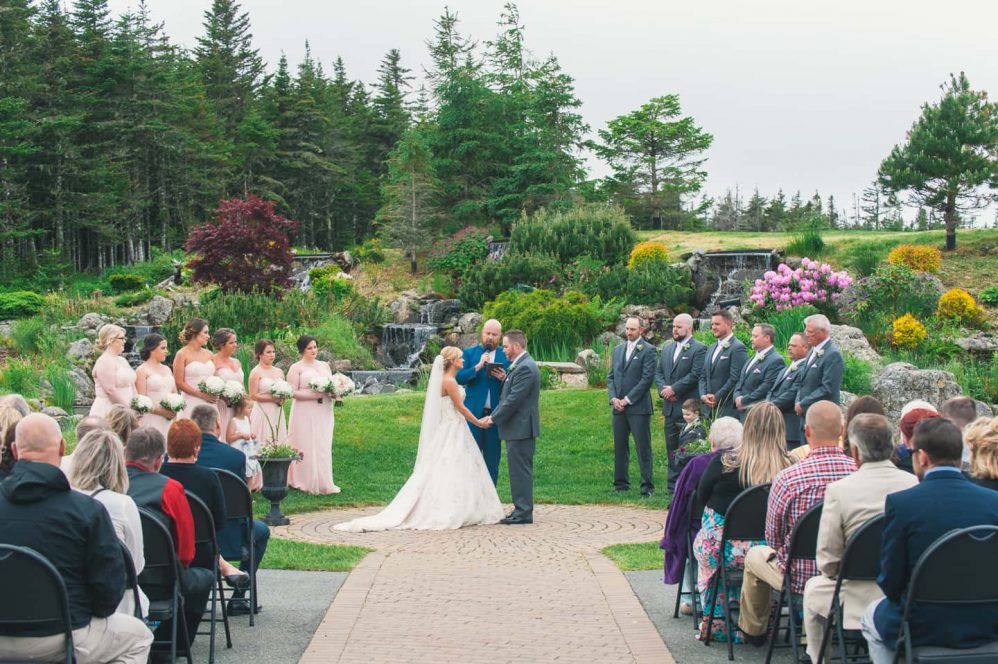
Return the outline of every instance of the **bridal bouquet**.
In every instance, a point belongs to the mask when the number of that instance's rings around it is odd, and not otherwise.
[[[152,400],[147,396],[138,394],[132,397],[131,402],[131,408],[139,413],[145,414],[151,412],[154,406]]]
[[[186,401],[183,395],[178,393],[168,394],[161,399],[160,404],[161,407],[174,413],[179,413],[187,406]]]
[[[221,396],[226,386],[226,381],[216,376],[210,376],[200,380],[197,385],[198,389],[202,392],[215,397]]]
[[[239,381],[230,380],[225,382],[220,397],[226,402],[229,407],[233,407],[242,402],[246,395],[244,387]]]
[[[287,399],[292,397],[294,393],[293,387],[285,381],[275,381],[270,387],[268,391],[270,395],[282,400]]]

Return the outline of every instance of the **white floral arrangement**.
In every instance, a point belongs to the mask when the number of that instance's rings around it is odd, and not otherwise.
[[[172,394],[168,394],[161,399],[160,404],[161,407],[174,413],[178,413],[185,409],[187,404],[184,395],[177,393]]]
[[[210,376],[200,380],[197,385],[198,389],[202,392],[216,397],[221,396],[226,386],[226,381],[219,377],[215,376]]]
[[[152,400],[147,396],[139,394],[132,397],[131,402],[131,408],[139,413],[145,414],[151,412],[154,406]]]
[[[334,385],[332,377],[322,376],[316,376],[310,380],[308,384],[309,388],[317,392],[328,394],[333,394]]]
[[[356,388],[355,384],[348,376],[338,372],[332,376],[332,394],[336,399],[340,399],[354,392]]]
[[[220,396],[231,408],[242,402],[246,395],[245,390],[241,382],[232,380],[224,381],[223,389]]]
[[[280,381],[276,381],[269,387],[268,392],[271,396],[280,399],[287,399],[292,397],[294,393],[294,389],[290,384],[282,380]]]

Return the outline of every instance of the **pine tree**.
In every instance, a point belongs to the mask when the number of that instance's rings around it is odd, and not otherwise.
[[[377,147],[378,159],[384,162],[409,126],[411,120],[407,105],[407,97],[411,82],[414,77],[410,76],[410,70],[402,66],[400,52],[395,48],[387,53],[378,69],[379,77],[371,103],[374,119],[372,130],[372,138]]]
[[[884,212],[883,209],[883,197],[880,189],[875,183],[865,188],[861,195],[860,202],[861,219],[864,228],[868,230],[880,230],[882,226]]]
[[[743,215],[746,229],[753,231],[763,231],[768,230],[767,225],[766,209],[767,203],[766,199],[760,195],[757,187],[748,202]]]

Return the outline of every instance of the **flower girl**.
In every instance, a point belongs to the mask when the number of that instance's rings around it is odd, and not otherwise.
[[[256,440],[251,431],[250,416],[255,402],[248,398],[244,398],[233,406],[233,414],[227,426],[226,441],[233,447],[243,452],[246,456],[246,463],[245,474],[248,479],[249,487],[253,490],[259,489],[262,485],[262,470],[259,461],[255,458],[259,451],[260,442]]]

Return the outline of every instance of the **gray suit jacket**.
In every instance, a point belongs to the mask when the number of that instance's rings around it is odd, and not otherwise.
[[[492,421],[496,425],[501,439],[506,440],[522,440],[537,438],[540,432],[539,395],[541,382],[539,369],[528,353],[524,352],[516,361],[512,371],[508,373],[502,385],[498,404],[491,413]]]
[[[690,339],[689,348],[682,351],[676,363],[673,362],[677,342],[673,341],[664,345],[661,351],[659,361],[656,366],[655,377],[656,393],[660,395],[665,386],[671,386],[676,395],[676,401],[662,400],[662,411],[665,416],[681,416],[682,404],[685,400],[692,398],[699,402],[700,393],[699,388],[704,369],[706,346],[695,339]]]
[[[747,351],[743,343],[732,335],[729,347],[719,353],[716,362],[712,362],[713,355],[719,344],[716,342],[707,347],[705,354],[704,372],[700,382],[700,395],[713,394],[717,397],[718,408],[716,417],[729,416],[737,418],[737,412],[734,407],[734,399],[732,394],[747,360]],[[711,409],[702,403],[701,410],[705,415],[709,415]]]
[[[631,405],[626,408],[624,413],[638,415],[652,415],[652,405],[650,390],[655,371],[656,355],[655,346],[642,339],[638,343],[629,361],[626,358],[627,342],[620,344],[614,348],[612,359],[607,378],[609,399],[628,397]]]
[[[786,366],[785,360],[772,346],[762,359],[750,367],[752,363],[751,359],[747,362],[732,396],[733,401],[742,396],[742,407],[739,411],[743,418],[752,404],[765,400],[779,376]]]
[[[802,427],[800,418],[795,411],[796,400],[801,380],[803,376],[803,361],[795,370],[785,377],[786,369],[781,370],[772,388],[767,396],[767,400],[775,404],[783,414],[785,424],[787,441],[799,441],[803,440],[801,436]]]
[[[801,406],[805,413],[811,405],[822,400],[829,400],[836,404],[840,404],[840,391],[844,368],[844,362],[840,350],[830,341],[823,347],[821,356],[814,357],[814,361],[808,364],[815,352],[813,348],[808,354],[802,366],[803,374],[796,400]]]

